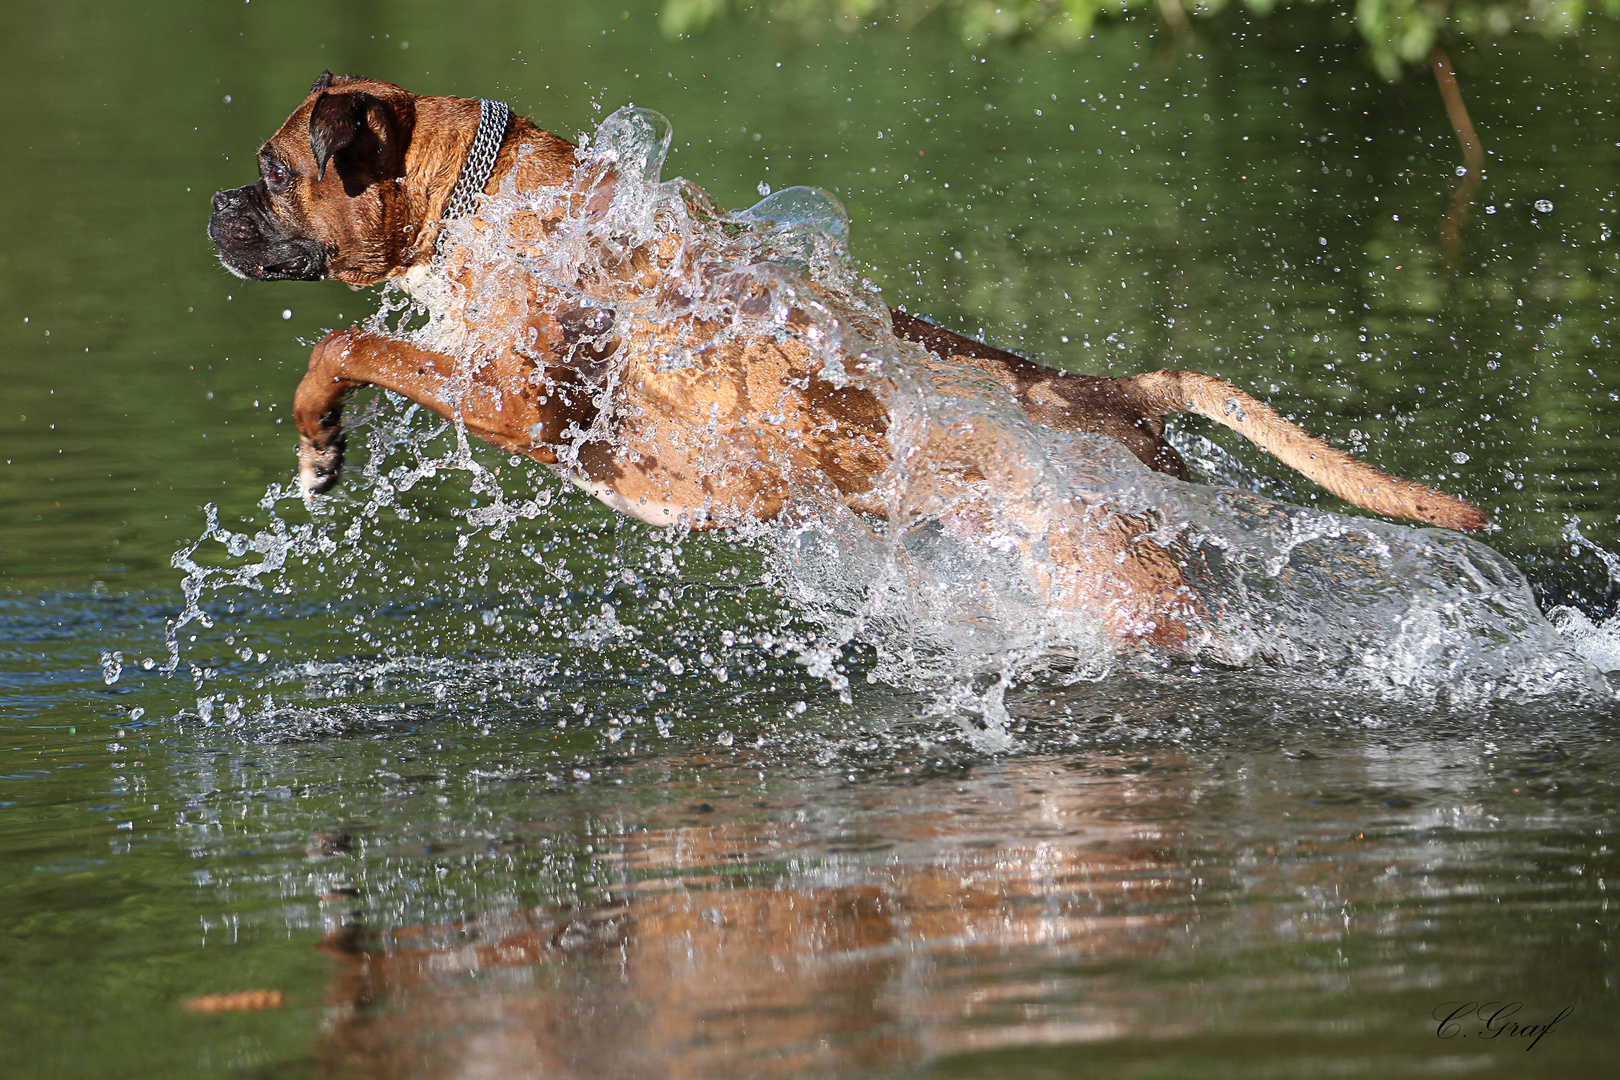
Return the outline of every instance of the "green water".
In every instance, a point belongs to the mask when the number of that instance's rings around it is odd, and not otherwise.
[[[1522,567],[1541,600],[1612,616],[1615,588],[1598,552],[1565,539],[1573,515],[1597,549],[1620,551],[1615,273],[1620,260],[1620,127],[1613,25],[1562,45],[1527,37],[1454,57],[1488,164],[1448,275],[1438,231],[1462,159],[1431,79],[1381,84],[1323,24],[1166,43],[1124,23],[1075,53],[969,48],[928,25],[816,36],[762,22],[727,23],[688,41],[659,37],[654,6],[262,4],[0,10],[0,386],[0,1073],[27,1077],[389,1075],[937,1075],[947,1076],[1600,1075],[1615,1067],[1617,810],[1614,709],[1558,699],[1475,707],[1361,698],[1289,673],[1146,669],[1073,688],[1034,681],[1008,694],[1019,750],[977,753],[920,696],[867,683],[859,644],[843,653],[849,698],[759,635],[803,631],[789,598],[759,582],[759,556],[711,536],[672,545],[573,496],[503,537],[465,528],[465,474],[446,473],[401,499],[409,520],[364,520],[361,563],[300,565],[259,591],[221,589],[182,634],[178,674],[164,677],[164,623],[184,606],[171,557],[203,534],[206,503],[229,529],[264,528],[266,487],[292,475],[291,395],[314,339],[377,303],[335,284],[247,284],[225,275],[204,234],[210,192],[252,179],[253,153],[322,69],[388,78],[419,92],[498,97],[569,136],[628,101],[668,115],[677,134],[670,166],[734,208],[791,183],[833,190],[851,211],[854,258],[892,302],[1078,371],[1123,373],[1173,365],[1220,373],[1377,464],[1479,502],[1501,526],[1488,540]],[[1465,1001],[1521,1001],[1520,1025],[1574,1010],[1538,1043],[1471,1023],[1442,1040],[1434,1010]],[[189,997],[279,989],[282,1008],[204,1017],[181,1008]],[[1226,440],[1226,480],[1278,473],[1249,449]],[[639,644],[613,637],[603,603],[648,633]],[[540,592],[571,614],[529,630]]]

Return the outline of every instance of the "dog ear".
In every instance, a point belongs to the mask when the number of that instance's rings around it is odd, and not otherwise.
[[[396,143],[395,118],[389,106],[384,101],[365,93],[331,94],[323,92],[314,105],[309,120],[310,143],[317,167],[317,181],[322,180],[328,163],[337,153],[348,150],[356,158],[368,152],[379,157]]]
[[[355,76],[341,75],[335,75],[329,70],[324,70],[314,81],[308,94],[316,94],[335,87],[340,87],[351,82],[358,81]]]

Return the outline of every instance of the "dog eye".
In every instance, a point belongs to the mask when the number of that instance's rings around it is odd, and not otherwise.
[[[278,191],[285,187],[289,180],[291,175],[289,170],[279,162],[271,160],[264,163],[262,167],[262,175],[267,185],[273,190]]]

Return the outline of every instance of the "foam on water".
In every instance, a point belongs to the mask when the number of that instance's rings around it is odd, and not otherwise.
[[[1329,513],[1267,499],[1212,443],[1181,438],[1195,465],[1227,474],[1224,485],[1189,484],[1148,470],[1111,440],[1055,432],[1032,423],[998,385],[971,370],[950,371],[894,335],[883,300],[847,254],[848,220],[834,196],[808,187],[780,190],[744,212],[726,213],[688,181],[661,179],[671,128],[660,115],[627,107],[609,117],[586,142],[573,184],[531,196],[509,189],[448,229],[449,259],[475,267],[487,293],[463,296],[447,278],[414,283],[411,295],[390,291],[373,323],[473,362],[480,350],[524,331],[510,300],[512,278],[544,283],[538,302],[553,309],[589,303],[667,330],[664,368],[686,367],[716,342],[768,339],[807,345],[821,358],[826,380],[868,388],[888,407],[891,468],[879,483],[887,521],[811,495],[781,523],[744,525],[726,539],[753,553],[746,583],[770,591],[774,626],[704,618],[669,600],[656,617],[699,623],[706,641],[743,639],[848,693],[846,653],[858,641],[876,652],[868,679],[935,691],[943,709],[974,714],[991,733],[1005,729],[1004,690],[1037,669],[1058,680],[1096,680],[1143,656],[1122,654],[1089,609],[1053,602],[1047,531],[1098,506],[1152,522],[1150,537],[1190,568],[1197,600],[1190,651],[1199,662],[1276,666],[1286,679],[1418,700],[1486,701],[1564,692],[1612,695],[1597,667],[1620,668],[1620,631],[1557,615],[1568,642],[1537,608],[1520,572],[1485,545],[1454,533]],[[187,610],[171,625],[169,669],[181,664],[180,629],[209,619],[201,601],[213,591],[308,588],[294,561],[352,582],[385,518],[403,543],[428,517],[408,493],[441,474],[468,475],[475,505],[455,511],[463,522],[453,561],[479,531],[507,560],[502,568],[441,570],[452,583],[512,574],[528,605],[497,650],[529,649],[520,628],[563,619],[574,645],[673,669],[691,662],[636,624],[624,601],[562,605],[584,575],[617,595],[652,596],[651,579],[683,580],[690,572],[686,533],[631,525],[633,554],[570,567],[583,549],[565,540],[580,507],[536,466],[513,458],[505,475],[480,460],[462,427],[383,401],[350,422],[368,438],[335,499],[317,501],[310,523],[291,525],[278,512],[292,494],[274,487],[260,504],[266,521],[241,533],[222,527],[211,513],[205,536],[175,557],[185,576]],[[923,466],[944,444],[952,460],[1000,478],[1000,493],[970,503],[943,496]],[[530,521],[565,537],[545,554],[516,557]],[[611,416],[618,388],[608,370],[596,390],[601,415]],[[612,434],[601,424],[568,433],[574,449]],[[625,271],[640,260],[668,268],[651,279]],[[198,558],[205,541],[223,545],[224,557]],[[724,669],[714,662],[693,666],[698,676]]]

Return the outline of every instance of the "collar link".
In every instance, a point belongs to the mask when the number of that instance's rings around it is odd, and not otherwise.
[[[472,210],[475,197],[482,192],[494,170],[497,158],[504,140],[510,116],[510,107],[504,102],[481,99],[479,124],[459,177],[440,219],[446,221],[464,216]]]

